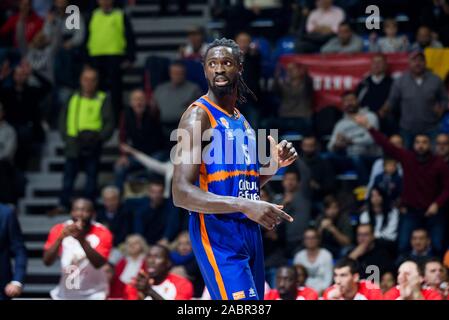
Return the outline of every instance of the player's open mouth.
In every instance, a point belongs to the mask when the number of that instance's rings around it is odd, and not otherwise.
[[[216,86],[226,86],[229,82],[230,81],[223,77],[219,77],[221,78],[216,78],[215,81],[214,80]]]

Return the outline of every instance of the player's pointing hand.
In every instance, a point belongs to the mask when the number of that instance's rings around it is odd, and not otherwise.
[[[261,225],[267,229],[270,230],[274,229],[280,222],[282,219],[290,222],[294,221],[292,217],[282,210],[282,206],[269,203],[264,201],[256,200],[249,200],[243,204],[242,212],[251,220]]]

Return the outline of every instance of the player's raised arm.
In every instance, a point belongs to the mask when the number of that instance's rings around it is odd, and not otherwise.
[[[237,197],[217,195],[203,190],[194,184],[199,180],[201,161],[193,161],[195,156],[201,156],[202,148],[201,137],[204,131],[211,127],[208,117],[205,111],[199,107],[193,106],[186,111],[180,121],[179,128],[183,133],[178,141],[178,149],[176,153],[178,157],[175,161],[172,187],[173,199],[175,205],[191,211],[207,214],[222,214],[238,212],[242,212],[250,219],[269,229],[274,228],[279,223],[281,218],[290,221],[294,220],[288,214],[281,210],[279,206],[262,201],[252,200]],[[188,139],[189,143],[183,142],[182,139]],[[194,137],[194,135],[201,133],[200,137]]]

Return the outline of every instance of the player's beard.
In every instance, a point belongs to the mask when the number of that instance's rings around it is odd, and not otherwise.
[[[214,95],[218,97],[222,97],[227,95],[231,95],[233,93],[237,86],[238,79],[236,76],[235,78],[231,80],[230,78],[226,77],[228,81],[228,84],[224,86],[217,86],[215,83],[215,78],[211,83],[209,80],[209,87],[214,94]]]

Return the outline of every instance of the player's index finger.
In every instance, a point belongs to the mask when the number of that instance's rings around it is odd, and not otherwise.
[[[279,217],[283,218],[283,219],[288,221],[291,222],[293,221],[293,218],[285,212],[282,210],[276,207],[275,208],[275,212],[277,213]]]

